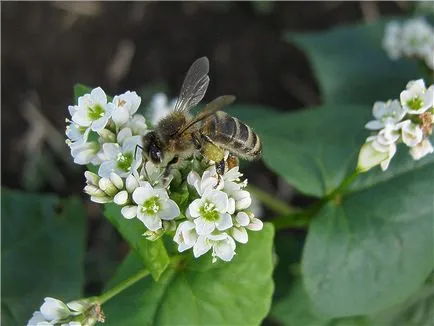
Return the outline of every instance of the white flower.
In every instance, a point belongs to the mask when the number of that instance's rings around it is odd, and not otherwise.
[[[200,235],[207,235],[214,231],[215,228],[221,231],[228,229],[233,225],[231,217],[228,213],[228,197],[226,193],[218,190],[207,190],[200,199],[196,199],[189,205],[188,210],[189,216],[191,216],[196,226],[196,232]]]
[[[76,142],[68,144],[71,150],[71,155],[74,159],[74,163],[81,165],[86,165],[90,163],[97,165],[101,163],[101,159],[99,158],[98,154],[100,150],[100,144],[97,142]]]
[[[111,116],[112,112],[112,108],[108,104],[106,95],[102,89],[99,87],[92,90],[90,94],[87,94],[78,98],[78,104],[72,117],[72,121],[78,125],[82,127],[87,127],[94,131],[98,131],[103,129],[106,125]]]
[[[106,160],[100,165],[98,174],[103,177],[109,176],[111,172],[114,172],[121,177],[126,177],[137,170],[142,160],[142,155],[139,147],[141,143],[141,136],[132,136],[132,131],[128,128],[124,128],[119,133],[117,137],[118,143],[107,143],[103,144],[103,155]]]
[[[197,240],[198,236],[197,232],[196,231],[196,224],[190,221],[185,221],[179,224],[174,237],[174,241],[178,244],[178,252],[182,252],[189,249],[193,247]]]
[[[137,218],[141,220],[148,229],[152,231],[156,231],[162,227],[162,220],[171,220],[180,215],[180,211],[178,205],[172,200],[169,197],[166,190],[158,188],[154,189],[148,182],[144,182],[143,185],[135,189],[132,196],[135,203],[138,205],[137,210]]]
[[[162,181],[162,179],[165,168],[162,168],[152,163],[151,161],[147,161],[141,173],[144,177],[152,186],[161,185]]]
[[[434,104],[434,85],[431,85],[427,90],[423,79],[420,79],[415,81],[410,81],[407,85],[406,90],[400,93],[400,98],[401,104],[406,111],[410,114],[420,114],[432,108]]]
[[[241,243],[248,243],[248,234],[246,229],[253,231],[258,231],[262,230],[263,226],[263,222],[257,218],[254,217],[253,213],[249,213],[242,211],[238,212],[234,219],[234,227],[230,231],[230,233],[235,240]]]
[[[410,147],[413,147],[417,145],[422,141],[423,137],[423,132],[419,125],[413,123],[409,120],[405,120],[397,125],[401,128],[402,132],[402,139],[405,144]]]
[[[168,103],[168,99],[166,95],[163,93],[158,93],[154,95],[150,104],[151,112],[151,121],[154,126],[165,116],[172,111],[173,106],[174,107],[176,100],[171,101],[171,103]]]
[[[384,145],[379,142],[376,136],[368,137],[365,143],[361,148],[359,154],[357,166],[357,170],[361,172],[365,172],[375,166],[380,164],[383,171],[387,169],[391,160],[396,152],[396,144],[392,142],[388,145]]]
[[[127,91],[123,94],[114,97],[112,103],[108,104],[112,107],[112,119],[117,126],[121,126],[128,122],[132,118],[133,114],[135,114],[139,107],[141,102],[141,98],[134,92]]]
[[[431,143],[428,139],[424,139],[424,140],[415,146],[410,149],[410,154],[414,160],[418,160],[427,155],[428,154],[433,153],[434,151],[433,147]]]
[[[207,252],[212,248],[213,252],[212,253],[213,260],[211,261],[216,263],[217,257],[224,261],[228,262],[234,257],[235,253],[236,245],[234,240],[226,233],[215,234],[203,235],[199,236],[196,242],[193,247],[193,251],[195,258],[199,257]]]
[[[53,325],[52,323],[46,320],[40,311],[35,311],[33,314],[32,318],[28,321],[27,326],[40,326]]]
[[[40,308],[40,311],[44,318],[49,321],[58,320],[63,319],[71,315],[71,312],[65,303],[57,299],[49,297],[44,298],[44,302]]]
[[[66,127],[65,133],[68,139],[67,144],[75,143],[79,143],[81,144],[87,141],[90,130],[90,129],[85,127],[81,127],[77,124],[73,123],[68,120],[66,121],[71,123]]]
[[[400,38],[401,28],[398,22],[391,22],[387,24],[383,41],[383,47],[386,51],[391,59],[395,60],[399,58],[401,55],[401,46],[400,42],[401,40]]]
[[[401,106],[398,100],[389,100],[388,102],[384,102],[378,101],[374,103],[373,110],[373,115],[376,120],[369,121],[365,126],[366,128],[372,130],[378,130],[384,128],[388,124],[395,124],[401,120],[405,115],[405,111]]]
[[[414,56],[420,55],[424,46],[433,36],[433,30],[431,26],[422,18],[416,18],[408,20],[404,23],[401,32],[401,49],[404,54],[409,57]]]
[[[142,136],[146,134],[148,131],[145,117],[140,114],[136,114],[127,122],[126,126],[132,130],[133,135],[138,135]]]
[[[204,194],[207,190],[217,189],[215,190],[221,190],[225,184],[220,182],[215,171],[215,167],[211,165],[211,167],[204,171],[201,178],[197,172],[193,171],[190,172],[187,177],[187,181],[190,185],[194,186],[197,192],[200,196]]]

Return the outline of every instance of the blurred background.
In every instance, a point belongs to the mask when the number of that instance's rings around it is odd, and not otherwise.
[[[82,192],[84,184],[83,168],[73,164],[64,139],[65,120],[68,105],[73,103],[73,85],[78,82],[91,86],[100,86],[109,94],[117,94],[134,89],[148,101],[146,90],[150,86],[165,89],[169,97],[176,97],[186,72],[194,60],[201,56],[209,57],[211,82],[205,100],[224,94],[235,94],[239,103],[255,103],[287,111],[320,104],[321,98],[308,62],[301,51],[284,41],[283,36],[287,31],[298,32],[318,31],[341,25],[365,21],[371,22],[384,15],[392,15],[405,12],[409,4],[405,2],[243,2],[1,2],[2,116],[1,120],[2,136],[2,187],[37,192],[55,193],[61,196],[81,196],[86,205],[89,224],[86,263],[87,293],[97,293],[125,254],[128,248],[101,214],[101,206],[90,202]],[[310,199],[296,195],[289,186],[274,176],[260,161],[249,166],[246,173],[251,183],[284,200],[301,205]]]

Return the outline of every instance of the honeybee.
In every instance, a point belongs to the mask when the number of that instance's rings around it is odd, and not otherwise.
[[[262,145],[259,137],[252,129],[237,119],[222,111],[220,109],[234,102],[236,97],[229,95],[220,96],[209,103],[196,116],[191,116],[189,111],[199,103],[204,96],[210,81],[208,74],[209,70],[209,60],[205,57],[201,57],[192,64],[187,73],[181,88],[180,94],[172,111],[160,120],[155,129],[143,136],[143,144],[142,151],[144,160],[149,160],[159,166],[166,167],[167,174],[171,166],[199,152],[207,159],[216,162],[217,174],[222,175],[225,171],[225,165],[234,165],[236,161],[235,156],[252,161],[261,157]],[[225,149],[230,153],[230,158],[225,160]]]

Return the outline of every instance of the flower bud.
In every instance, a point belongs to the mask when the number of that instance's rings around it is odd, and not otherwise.
[[[98,184],[100,189],[104,191],[109,197],[113,197],[118,191],[118,190],[110,180],[111,179],[105,178],[101,178]]]
[[[92,202],[103,204],[108,203],[112,201],[112,198],[105,196],[100,197],[98,196],[91,196],[91,201],[94,201]]]
[[[71,312],[65,304],[61,301],[57,299],[49,297],[47,297],[43,300],[45,301],[41,307],[40,306],[40,311],[44,318],[49,321],[62,319],[68,317],[71,313]]]
[[[116,173],[112,172],[109,177],[110,180],[115,186],[117,188],[120,190],[123,189],[124,185],[122,178],[118,175]]]
[[[100,136],[101,140],[101,143],[116,143],[116,136],[113,132],[108,129],[103,129],[98,132]]]
[[[114,196],[113,200],[116,204],[120,206],[124,206],[128,201],[128,192],[126,190],[122,190],[124,191],[121,191]]]
[[[163,220],[162,223],[162,227],[164,231],[175,231],[176,229],[176,222],[173,220]]]
[[[389,157],[387,152],[382,152],[375,150],[372,144],[373,141],[364,144],[361,148],[358,159],[357,167],[356,169],[360,172],[365,172],[378,165]]]
[[[158,240],[164,233],[164,230],[162,229],[160,229],[156,231],[147,230],[144,234],[143,232],[143,236],[145,236],[147,240],[154,241]]]
[[[84,173],[86,180],[87,184],[97,186],[100,179],[100,177],[96,174],[89,171],[87,171]]]
[[[96,186],[92,185],[88,185],[84,187],[84,192],[91,196],[101,197],[105,197],[106,195],[101,189]]]
[[[137,213],[137,206],[132,205],[130,206],[126,206],[122,207],[121,212],[121,213],[124,217],[124,218],[128,219],[132,219],[132,218],[136,217]]]

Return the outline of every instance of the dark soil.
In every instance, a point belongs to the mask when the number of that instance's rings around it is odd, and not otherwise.
[[[72,87],[77,82],[100,87],[112,94],[130,90],[137,90],[150,83],[166,83],[171,96],[175,96],[189,66],[197,58],[205,55],[210,59],[211,81],[206,100],[224,94],[235,94],[238,102],[249,102],[273,106],[282,110],[294,110],[321,102],[315,80],[305,56],[297,49],[284,41],[283,36],[286,31],[297,32],[319,31],[332,27],[371,18],[372,12],[363,10],[360,2],[272,2],[271,12],[261,12],[256,4],[249,2],[74,2],[1,2],[2,123],[2,185],[11,188],[80,195],[84,182],[81,169],[72,168],[66,148],[55,150],[44,139],[37,141],[37,130],[41,128],[46,131],[49,125],[60,133],[48,132],[62,144],[68,104],[72,103]],[[114,233],[107,224],[91,224],[94,237],[90,239],[89,260],[98,265],[98,255],[107,254],[107,246]],[[259,163],[248,169],[253,182],[266,182],[264,189],[275,192],[282,188],[271,173]],[[369,5],[378,15],[399,13],[401,9],[396,2],[379,2]],[[49,121],[32,127],[26,108],[29,102]],[[43,152],[41,162],[46,162],[44,156],[50,154],[53,166],[32,164],[37,149]],[[89,204],[90,220],[99,216],[99,207]],[[34,183],[28,182],[41,175],[46,175],[41,181]],[[96,272],[98,281],[110,272]],[[127,54],[121,54],[124,49],[130,50],[131,60]],[[114,74],[116,64],[125,64]],[[125,247],[113,246],[123,253]],[[289,192],[284,186],[282,192]]]

